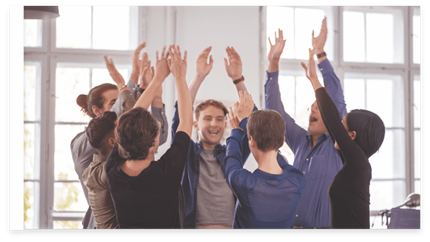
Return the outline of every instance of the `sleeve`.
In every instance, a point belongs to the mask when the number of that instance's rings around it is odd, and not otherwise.
[[[172,121],[171,134],[171,143],[173,143],[174,138],[176,134],[177,129],[180,121],[179,118],[177,102],[176,100],[174,107],[175,109]]]
[[[342,118],[347,114],[346,105],[344,98],[343,90],[339,79],[334,72],[333,68],[327,58],[325,60],[318,64],[318,66],[323,76],[324,84],[328,91],[329,96],[331,97],[337,108],[339,112],[341,118]]]
[[[281,99],[278,80],[279,72],[267,73],[266,71],[265,96],[265,105],[267,109],[271,109],[276,111],[282,116],[285,123],[286,130],[285,135],[286,142],[291,149],[295,153],[298,147],[299,142],[301,137],[307,134],[308,132],[295,123],[294,119],[289,116],[285,111]]]
[[[181,176],[187,159],[188,153],[190,147],[191,139],[185,132],[179,131],[176,135],[174,139],[170,148],[166,152],[159,160],[160,166],[164,168],[166,172],[165,174],[170,174],[173,172],[180,174],[179,180]]]
[[[110,111],[112,111],[116,113],[117,115],[117,117],[119,117],[125,112],[131,109],[134,105],[136,101],[132,94],[130,90],[123,90],[118,96],[118,97]],[[130,83],[126,84],[129,86],[131,81],[128,82]]]
[[[137,95],[137,91],[138,93],[140,90],[141,94],[143,92],[142,89],[141,90],[137,84],[130,80],[129,81],[127,84],[129,91],[131,91],[132,94],[135,100],[139,99],[138,98]]]
[[[343,125],[340,118],[339,113],[335,104],[328,94],[325,88],[321,87],[315,91],[318,105],[321,112],[321,115],[329,133],[332,140],[337,142],[341,152],[339,154],[344,164],[348,161],[357,160],[356,155],[360,153],[364,154],[359,146],[351,139]]]
[[[248,142],[247,130],[246,123],[247,125],[247,120],[246,118],[246,122],[242,122],[245,120],[243,120],[239,123],[239,127],[244,131],[244,134],[242,140],[242,147],[243,155],[242,160],[243,158],[243,163],[245,163],[249,156],[251,152],[250,151],[249,145]],[[254,107],[253,112],[257,110],[258,110],[254,103]]]
[[[156,120],[160,122],[161,125],[160,130],[159,145],[161,145],[165,143],[167,139],[168,133],[168,124],[167,119],[165,113],[165,108],[164,103],[162,108],[159,108],[151,106],[151,112],[153,116]]]
[[[230,136],[227,138],[226,145],[226,156],[223,161],[225,169],[225,173],[227,182],[230,187],[235,194],[239,197],[244,196],[248,189],[245,184],[250,184],[246,181],[251,177],[251,173],[243,168],[245,162],[242,158],[242,148],[241,141],[244,134],[243,130],[237,129],[233,129]],[[247,117],[241,121],[246,127]]]

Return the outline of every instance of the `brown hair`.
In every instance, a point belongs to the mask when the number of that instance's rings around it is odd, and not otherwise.
[[[102,108],[105,101],[102,96],[105,91],[112,90],[117,90],[117,86],[114,85],[109,83],[105,83],[91,89],[88,94],[89,95],[82,94],[78,96],[76,100],[77,104],[81,107],[81,111],[88,115],[92,118],[96,117],[92,110],[92,106],[94,105],[100,109]]]
[[[202,102],[201,102],[195,107],[194,112],[196,120],[200,119],[199,118],[200,112],[201,111],[205,109],[210,105],[222,109],[225,117],[228,112],[228,110],[227,109],[222,102],[213,99],[209,99]]]
[[[100,153],[105,154],[109,151],[109,147],[106,142],[109,138],[113,138],[114,136],[115,123],[117,116],[115,112],[107,111],[100,116],[94,118],[90,121],[86,130],[86,134],[88,138],[90,145],[94,148]]]
[[[285,125],[284,121],[281,115],[277,112],[273,110],[263,109],[265,110],[258,110],[253,112],[249,117],[247,125],[248,135],[252,137],[255,141],[259,150],[266,152],[272,150],[277,150],[284,144]]]
[[[132,160],[142,160],[147,158],[149,150],[154,144],[154,143],[159,131],[159,127],[157,122],[151,114],[145,109],[140,107],[136,107],[125,113],[120,117],[116,135],[119,149],[119,153],[122,158]]]

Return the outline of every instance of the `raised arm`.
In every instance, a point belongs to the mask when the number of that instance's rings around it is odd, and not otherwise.
[[[146,42],[145,42],[141,44],[135,49],[135,50],[132,57],[132,72],[130,75],[130,81],[131,81],[137,85],[138,85],[138,80],[140,75],[141,65],[140,67],[141,62],[139,59],[140,51],[146,47]]]
[[[286,113],[282,102],[280,92],[278,80],[279,74],[279,63],[282,52],[286,42],[283,38],[283,31],[278,28],[278,37],[275,31],[275,42],[273,45],[269,37],[270,49],[268,56],[268,66],[266,75],[265,94],[265,107],[276,111],[281,114],[285,123],[286,128],[285,137],[286,142],[293,151],[294,153],[297,148],[297,144],[299,143],[301,138],[308,132],[295,123],[294,119]]]
[[[345,99],[344,101],[344,96],[340,81],[334,72],[334,70],[326,56],[324,49],[325,44],[327,37],[328,30],[327,29],[327,22],[325,17],[322,22],[320,33],[317,37],[314,37],[314,31],[312,31],[312,47],[315,54],[319,56],[318,59],[318,66],[323,76],[324,84],[330,96],[334,102],[338,110],[341,117],[342,117],[347,113]]]
[[[207,63],[208,57],[212,47],[210,46],[203,50],[199,55],[196,61],[196,72],[194,77],[192,81],[189,86],[189,89],[191,100],[192,105],[194,105],[196,95],[202,82],[203,82],[205,78],[210,72],[213,66],[213,60],[212,55],[210,55],[209,60],[209,64]]]
[[[228,58],[228,62],[226,58],[224,58],[224,60],[225,68],[228,75],[232,80],[235,85],[238,94],[239,96],[239,90],[243,92],[247,91],[246,87],[244,83],[244,78],[242,72],[242,62],[240,56],[237,52],[233,47],[228,47],[227,46],[226,51]]]
[[[179,117],[180,121],[176,132],[181,131],[186,133],[190,137],[191,137],[193,118],[192,108],[190,95],[186,81],[185,76],[186,76],[187,60],[187,51],[185,51],[183,60],[179,46],[173,45],[169,47],[169,52],[170,58],[168,61],[169,68],[174,76],[175,80],[178,98],[178,105]]]
[[[152,101],[157,90],[168,75],[169,75],[170,71],[167,62],[167,60],[168,52],[165,56],[166,49],[165,45],[160,59],[159,60],[158,50],[156,53],[156,59],[155,72],[154,76],[148,86],[143,93],[136,102],[136,103],[134,107],[141,107],[147,110]],[[148,65],[144,67],[143,71],[149,71],[149,67]]]

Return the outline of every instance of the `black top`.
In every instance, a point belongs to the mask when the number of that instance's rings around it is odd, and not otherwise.
[[[178,205],[179,202],[178,191],[180,187],[180,183],[190,144],[190,138],[185,132],[177,132],[172,145],[158,161],[152,161],[149,166],[145,169],[137,176],[130,176],[123,172],[121,167],[126,160],[120,157],[116,146],[109,156],[105,166],[109,187],[114,204],[117,218],[119,224],[119,228],[180,228]]]
[[[332,228],[370,228],[369,211],[370,198],[369,189],[371,177],[371,167],[368,158],[359,146],[350,138],[341,121],[338,110],[330,97],[324,88],[320,88],[316,90],[316,96],[321,115],[333,142],[336,140],[340,149],[339,154],[343,163],[342,169],[337,173],[328,189],[331,207],[331,224]]]

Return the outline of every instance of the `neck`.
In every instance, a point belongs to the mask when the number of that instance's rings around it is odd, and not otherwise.
[[[99,158],[101,159],[99,160],[106,161],[112,149],[112,148],[108,150],[109,151],[104,152],[101,150],[97,150]]]
[[[147,168],[154,159],[154,157],[155,157],[153,153],[149,154],[148,154],[147,158],[143,160],[128,160],[122,165],[122,169],[127,175],[132,176],[136,176],[140,174],[143,170]]]
[[[205,150],[214,150],[216,145],[218,144],[209,144],[203,141],[202,140],[202,145]]]
[[[257,149],[255,152],[253,152],[255,158],[258,164],[258,169],[259,169],[270,174],[276,174],[278,175],[283,173],[283,171],[281,167],[280,167],[276,158],[277,158],[277,152],[276,150],[272,150],[267,152],[263,152],[263,151]]]
[[[312,135],[311,136],[311,142],[312,140],[311,148],[312,148],[316,145],[318,138],[323,134],[314,134]]]

